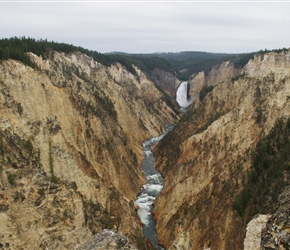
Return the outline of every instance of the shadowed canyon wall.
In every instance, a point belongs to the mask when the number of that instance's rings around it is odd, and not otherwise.
[[[167,134],[161,142],[155,149],[157,160],[157,167],[161,172],[164,178],[164,188],[156,202],[154,212],[157,223],[157,231],[160,242],[167,249],[243,249],[243,243],[245,236],[245,226],[241,218],[233,208],[233,203],[237,194],[242,190],[248,171],[252,167],[251,156],[259,139],[268,134],[275,124],[277,120],[290,115],[290,51],[283,51],[279,53],[272,52],[258,55],[241,69],[237,70],[228,63],[221,64],[206,76],[202,73],[195,76],[190,80],[191,85],[191,96],[196,102],[171,132]],[[213,86],[201,95],[199,94],[202,87]]]

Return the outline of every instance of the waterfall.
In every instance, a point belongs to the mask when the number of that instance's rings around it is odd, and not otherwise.
[[[189,86],[188,82],[182,82],[179,86],[176,92],[176,100],[180,107],[184,109],[188,107],[188,106],[192,104],[192,100],[189,97]]]

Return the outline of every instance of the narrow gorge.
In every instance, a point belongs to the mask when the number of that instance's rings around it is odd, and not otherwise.
[[[165,132],[161,135],[152,138],[143,142],[144,158],[142,164],[142,171],[146,179],[146,184],[142,186],[141,191],[135,203],[138,209],[138,215],[143,225],[143,233],[146,238],[149,239],[153,247],[157,249],[165,249],[158,244],[158,237],[156,233],[156,224],[152,215],[153,210],[154,206],[153,204],[160,192],[163,188],[164,183],[161,174],[157,171],[155,167],[156,161],[151,148],[162,140],[165,135],[172,130],[175,124],[170,125],[166,125]],[[180,107],[182,112],[186,112],[186,108],[192,103],[188,95],[189,91],[189,85],[187,82],[183,82],[177,87],[176,94],[176,100]]]
[[[81,249],[104,229],[117,231],[121,235],[127,235],[130,243],[140,249],[148,249],[134,205],[135,201],[141,186],[146,182],[140,167],[143,159],[142,142],[147,138],[156,136],[164,132],[164,125],[175,123],[179,116],[167,105],[151,80],[139,69],[135,67],[134,74],[130,72],[119,62],[106,67],[88,55],[76,51],[68,53],[52,51],[39,55],[29,52],[28,56],[35,66],[31,67],[20,61],[11,59],[0,61],[0,118],[1,122],[0,141],[1,156],[0,201],[1,246],[6,246],[12,249]]]
[[[143,185],[137,199],[135,203],[138,208],[138,215],[143,225],[143,233],[146,238],[150,240],[153,247],[162,249],[162,247],[158,245],[158,239],[155,228],[156,224],[152,216],[153,206],[154,201],[158,196],[163,187],[163,179],[160,173],[156,170],[155,165],[156,162],[152,152],[151,148],[161,140],[165,135],[168,132],[172,129],[174,125],[167,125],[165,133],[161,135],[150,139],[143,142],[144,158],[142,164],[142,170],[144,175],[146,179],[146,184]]]
[[[212,68],[207,74],[201,72],[190,79],[190,95],[193,101],[193,105],[171,132],[167,134],[154,150],[156,157],[156,166],[164,178],[164,187],[155,204],[154,215],[157,225],[157,231],[160,243],[167,249],[209,249],[213,250],[228,249],[243,249],[246,232],[246,225],[253,216],[261,211],[274,212],[277,205],[275,201],[289,183],[288,178],[289,173],[287,169],[281,170],[280,178],[271,179],[271,183],[266,190],[274,196],[265,198],[269,207],[271,203],[271,209],[261,210],[262,201],[257,203],[258,197],[266,192],[262,184],[266,177],[263,173],[267,165],[263,164],[256,173],[255,177],[251,174],[257,163],[253,160],[253,152],[263,149],[256,149],[257,145],[265,145],[259,141],[267,135],[281,119],[286,122],[290,114],[290,104],[289,100],[290,92],[290,53],[288,49],[274,52],[258,53],[240,68],[236,68],[233,62],[225,62]],[[252,197],[247,196],[254,191],[252,184],[262,182],[258,189],[262,192]],[[276,148],[277,143],[269,144],[269,154],[279,154],[282,149],[270,150],[270,145]],[[272,171],[280,169],[279,164],[272,166]],[[290,164],[287,159],[285,165]]]
[[[195,71],[187,64],[179,61],[182,56],[189,60],[191,55],[202,55],[203,53],[178,53],[174,62],[174,54],[134,55],[106,55],[70,45],[14,38],[0,43],[1,52],[0,71],[0,249],[58,249],[90,250],[95,249],[116,249],[146,250],[153,249],[252,250],[253,246],[263,249],[287,249],[290,237],[289,216],[290,156],[290,50],[286,49],[230,56],[222,62],[219,54],[217,64],[209,63],[207,54],[204,64],[198,63],[206,70],[199,72]],[[20,46],[22,50],[15,50],[14,43]],[[177,61],[181,64],[176,68]]]

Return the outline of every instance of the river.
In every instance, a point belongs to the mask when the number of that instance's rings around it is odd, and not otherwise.
[[[151,150],[151,146],[159,142],[164,136],[164,135],[174,127],[174,125],[167,125],[165,133],[159,136],[150,139],[143,142],[144,159],[142,163],[142,170],[144,175],[146,179],[146,184],[143,185],[137,198],[135,203],[138,207],[138,215],[143,225],[143,234],[145,238],[149,239],[153,247],[160,249],[164,249],[158,245],[158,240],[156,230],[156,224],[152,216],[153,204],[154,201],[158,196],[163,187],[163,179],[161,175],[155,168],[155,159]],[[182,82],[178,88],[176,92],[176,100],[181,108],[182,112],[186,112],[187,107],[192,104],[192,100],[188,97],[188,93],[189,87],[188,82]]]
[[[161,175],[155,168],[155,159],[152,152],[151,147],[152,146],[160,141],[168,131],[170,131],[175,125],[167,125],[165,133],[159,136],[150,139],[143,142],[144,159],[142,163],[142,170],[144,175],[146,179],[146,184],[143,185],[137,198],[135,203],[138,207],[138,215],[143,225],[143,234],[145,238],[149,239],[153,247],[160,249],[164,249],[158,245],[158,240],[156,232],[156,224],[151,213],[153,209],[153,202],[158,196],[163,187],[163,179]]]

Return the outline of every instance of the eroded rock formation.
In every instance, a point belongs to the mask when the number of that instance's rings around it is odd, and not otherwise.
[[[102,232],[95,235],[87,242],[84,243],[84,244],[77,248],[77,250],[84,250],[101,249],[105,249],[118,250],[123,249],[130,250],[138,250],[130,244],[129,243],[128,239],[126,236],[120,235],[112,231],[105,229]]]
[[[266,226],[267,221],[269,220],[270,216],[268,215],[259,214],[248,223],[246,229],[246,237],[244,241],[244,250],[257,250],[261,249],[261,243],[262,231]]]
[[[244,68],[239,70],[237,75],[231,75],[228,64],[224,64],[225,69],[219,68],[220,72],[215,73],[217,80],[211,79],[214,86],[200,99],[196,91],[196,102],[189,112],[185,114],[181,121],[162,141],[155,150],[157,157],[157,167],[164,177],[165,186],[157,200],[154,211],[157,222],[157,230],[160,242],[167,249],[243,249],[243,243],[245,236],[245,228],[241,218],[233,208],[233,202],[237,194],[243,188],[243,181],[251,167],[251,153],[261,136],[267,135],[278,119],[290,116],[290,51],[283,51],[279,53],[271,52],[271,53],[256,55]],[[202,80],[202,76],[196,75]]]
[[[205,87],[211,86],[215,86],[217,84],[228,80],[235,76],[240,74],[242,71],[242,69],[237,69],[235,68],[233,63],[229,62],[224,62],[220,64],[215,66],[211,68],[211,70],[207,75],[203,72],[201,72],[197,74],[192,76],[190,80],[188,81],[190,85],[190,94],[191,98],[194,102],[199,98],[199,94],[201,90]]]
[[[265,250],[278,249],[290,249],[290,232],[289,234],[290,226],[290,189],[289,185],[279,197],[279,201],[278,208],[276,212],[272,214],[266,225],[266,226],[262,232],[261,241],[261,249]]]
[[[51,51],[46,59],[30,53],[30,57],[38,65],[38,69],[33,69],[15,60],[2,61],[0,65],[0,139],[1,143],[0,214],[1,227],[0,243],[13,249],[73,249],[90,239],[92,235],[100,232],[105,228],[117,230],[121,234],[127,234],[133,245],[146,248],[133,203],[144,181],[140,166],[143,155],[141,144],[144,139],[160,134],[164,129],[164,125],[176,121],[176,115],[163,101],[160,93],[141,71],[136,68],[137,75],[132,75],[120,63],[107,67],[78,52],[69,54]]]

